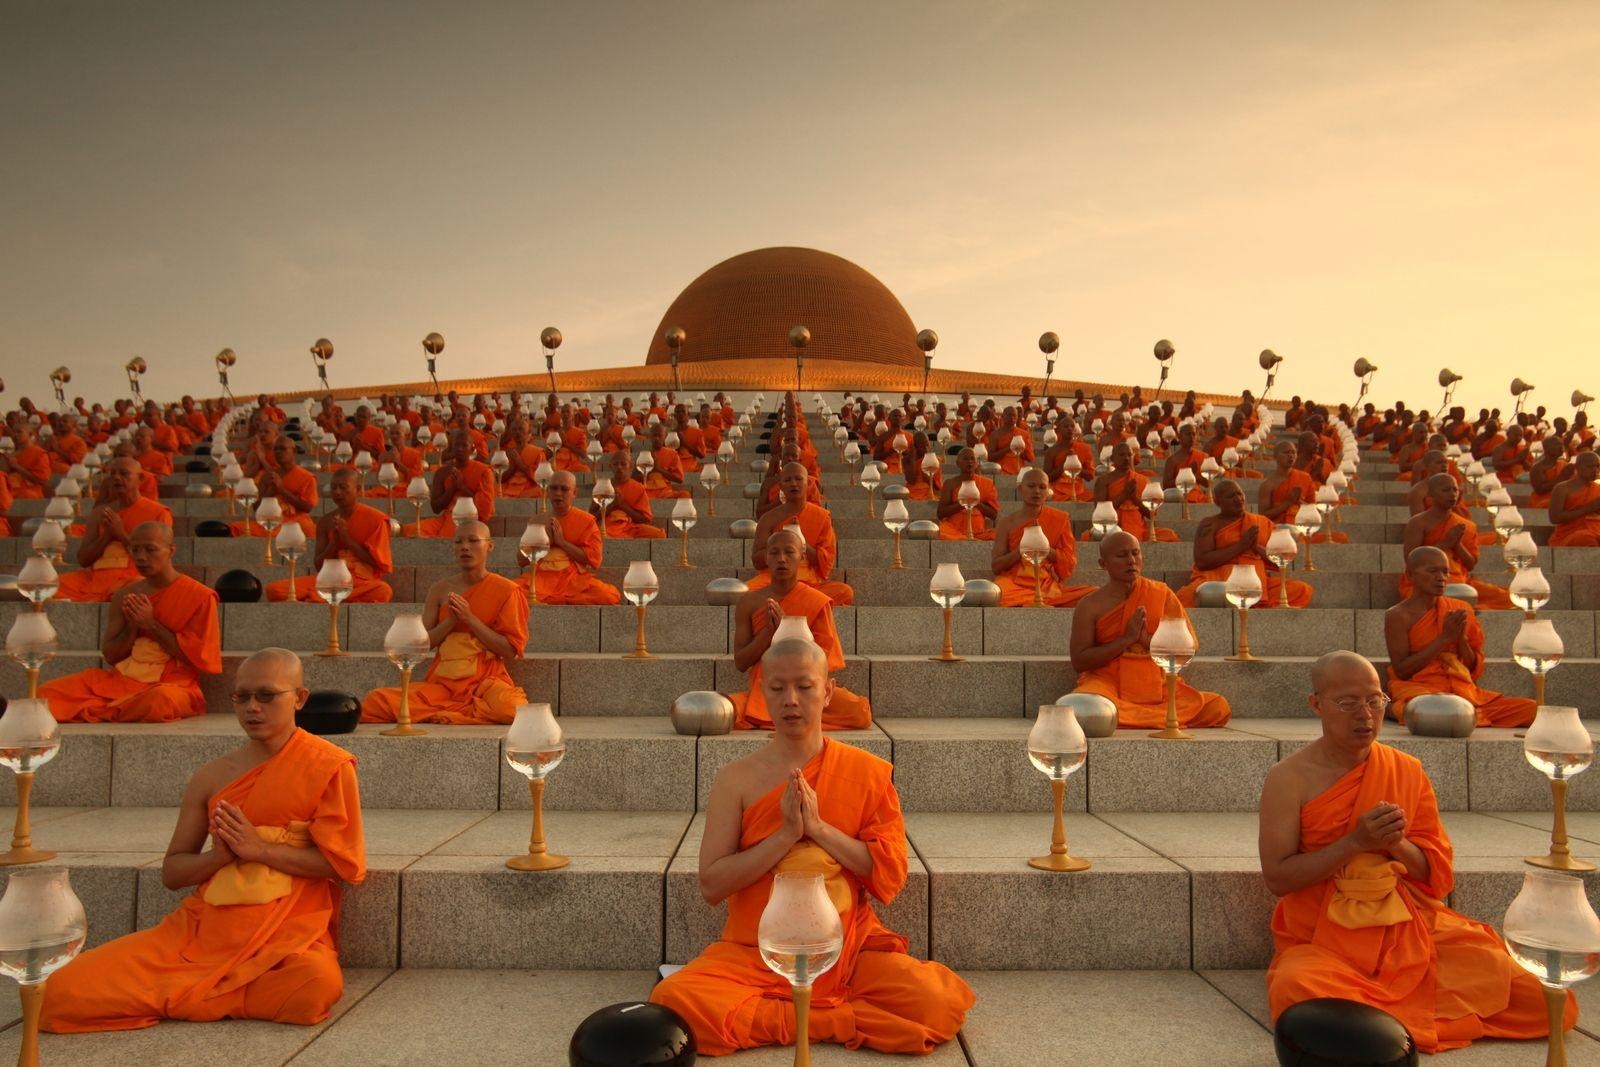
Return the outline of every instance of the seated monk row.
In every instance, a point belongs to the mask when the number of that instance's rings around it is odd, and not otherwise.
[[[1150,657],[1149,642],[1163,618],[1180,618],[1193,631],[1181,604],[1167,585],[1142,577],[1142,546],[1131,534],[1119,530],[1105,537],[1099,544],[1099,561],[1108,581],[1078,603],[1073,616],[1070,643],[1071,662],[1078,675],[1075,691],[1105,696],[1117,706],[1119,727],[1157,728],[1166,721],[1166,676]],[[1225,726],[1231,715],[1226,698],[1197,690],[1180,676],[1177,681],[1177,708],[1180,727]]]
[[[1185,607],[1195,607],[1198,587],[1205,582],[1227,581],[1235,565],[1246,564],[1257,570],[1264,594],[1254,608],[1276,608],[1285,593],[1290,607],[1303,608],[1311,605],[1313,590],[1306,582],[1287,578],[1266,556],[1266,545],[1273,532],[1273,522],[1262,515],[1245,512],[1245,491],[1232,479],[1219,479],[1213,493],[1218,512],[1201,520],[1197,527],[1190,581],[1176,595]]]
[[[1385,611],[1385,636],[1389,665],[1390,714],[1402,723],[1407,701],[1426,694],[1445,693],[1465,698],[1477,710],[1477,726],[1522,727],[1532,723],[1537,707],[1532,699],[1510,697],[1480,688],[1476,683],[1483,671],[1484,634],[1470,604],[1443,595],[1450,579],[1450,560],[1440,548],[1423,546],[1413,549],[1407,557],[1407,575],[1411,589],[1410,596]]]
[[[833,690],[826,653],[812,641],[786,640],[767,648],[759,667],[775,730],[765,746],[719,770],[710,792],[699,858],[699,886],[708,905],[728,904],[722,937],[654,989],[650,998],[673,1009],[689,1023],[701,1053],[714,1056],[759,1046],[792,1044],[796,1037],[796,1015],[790,983],[763,964],[757,944],[757,929],[777,872],[821,873],[844,926],[843,946],[836,965],[814,981],[808,1028],[809,1040],[888,1052],[925,1054],[957,1034],[975,997],[968,985],[942,964],[909,956],[907,939],[885,928],[868,898],[887,904],[901,891],[907,876],[907,840],[890,762],[823,735],[822,719]]]
[[[805,542],[794,527],[781,527],[770,534],[765,548],[770,583],[743,594],[735,608],[734,664],[748,673],[748,691],[728,694],[736,709],[736,729],[773,729],[772,715],[766,703],[761,660],[772,643],[778,627],[785,617],[803,618],[814,641],[824,650],[829,672],[841,670],[846,665],[833,617],[833,602],[828,595],[798,580],[805,558]],[[834,683],[822,714],[823,729],[863,729],[871,724],[870,702]]]
[[[1419,760],[1378,742],[1388,702],[1373,664],[1351,651],[1325,654],[1313,668],[1310,704],[1321,724],[1321,736],[1269,769],[1260,802],[1260,866],[1267,887],[1279,900],[1271,922],[1275,953],[1266,978],[1273,1020],[1294,1004],[1317,998],[1352,999],[1383,1010],[1403,1023],[1421,1051],[1432,1054],[1485,1038],[1545,1038],[1548,1025],[1541,984],[1512,960],[1495,928],[1452,911],[1444,904],[1453,887],[1453,848],[1442,824],[1434,791]],[[1576,1025],[1577,1003],[1569,990],[1563,1028]]]
[[[1512,605],[1507,589],[1472,578],[1471,572],[1479,559],[1477,527],[1457,509],[1461,489],[1448,473],[1432,476],[1427,483],[1428,508],[1413,516],[1405,525],[1403,542],[1409,565],[1410,554],[1417,548],[1424,545],[1438,548],[1444,553],[1449,564],[1449,583],[1470,585],[1478,592],[1477,610],[1509,609]],[[1410,597],[1412,590],[1409,572],[1400,579],[1400,595]]]
[[[111,667],[86,669],[42,684],[37,692],[60,722],[164,722],[204,714],[207,708],[199,685],[199,674],[217,674],[222,670],[217,594],[205,585],[178,572],[173,565],[174,546],[171,526],[158,522],[146,522],[134,527],[128,538],[127,552],[139,577],[113,594],[100,654]]]
[[[771,535],[777,528],[794,527],[803,539],[804,558],[798,574],[799,581],[827,595],[835,606],[850,606],[854,601],[854,592],[848,584],[830,579],[837,553],[837,540],[829,511],[806,500],[808,476],[802,464],[787,464],[781,471],[782,502],[765,512],[759,520],[753,541],[752,563],[758,572],[746,584],[750,590],[762,589],[771,581],[766,556],[766,546]]]
[[[386,514],[360,501],[358,473],[352,468],[342,468],[332,472],[329,493],[334,508],[316,520],[313,561],[308,573],[294,579],[292,592],[297,601],[312,602],[317,600],[316,585],[317,573],[326,561],[335,557],[343,559],[355,580],[348,603],[388,603],[394,591],[382,577],[394,571],[390,543],[391,524]],[[270,603],[290,599],[291,585],[287,578],[268,582],[264,591]]]
[[[346,750],[296,728],[295,713],[308,697],[298,656],[286,650],[268,647],[239,666],[231,699],[247,742],[201,767],[188,782],[160,874],[167,890],[195,888],[161,923],[90,949],[53,974],[46,986],[40,1026],[53,1034],[148,1028],[165,1019],[208,1021],[229,1018],[311,1025],[325,1020],[344,990],[335,937],[342,887],[365,879],[366,858],[354,757]]]
[[[75,559],[81,569],[61,575],[56,599],[74,602],[107,602],[117,590],[141,579],[129,553],[131,531],[144,523],[157,523],[172,528],[172,512],[166,507],[140,494],[140,467],[130,457],[116,457],[106,464],[101,499],[81,526],[72,527],[71,532],[82,538]]]

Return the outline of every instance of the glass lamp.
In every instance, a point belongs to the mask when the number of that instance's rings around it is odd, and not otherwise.
[[[1512,534],[1506,539],[1503,552],[1507,565],[1513,572],[1534,564],[1538,558],[1538,550],[1530,532],[1524,529]]]
[[[1286,571],[1288,566],[1298,556],[1298,543],[1295,537],[1295,527],[1288,525],[1276,525],[1264,549],[1268,558],[1279,569],[1280,585],[1279,608],[1288,608]]]
[[[333,556],[325,560],[316,577],[315,589],[318,596],[330,604],[330,626],[327,647],[315,655],[327,657],[338,657],[348,655],[340,647],[340,641],[338,632],[339,606],[353,591],[354,578],[344,559],[338,556]]]
[[[1531,673],[1534,680],[1535,701],[1537,705],[1545,704],[1545,679],[1547,674],[1559,664],[1564,654],[1564,643],[1549,619],[1525,618],[1513,640],[1512,653],[1514,662]]]
[[[720,471],[715,463],[706,461],[700,472],[700,483],[706,493],[707,511],[708,517],[716,517],[714,498],[715,491],[721,480]]]
[[[846,444],[844,452],[844,459],[850,470],[850,484],[853,488],[857,484],[856,475],[856,466],[861,460],[861,451],[858,441],[851,440]]]
[[[1554,817],[1550,852],[1546,856],[1526,858],[1526,862],[1539,867],[1571,871],[1594,871],[1595,865],[1572,857],[1568,843],[1565,815],[1567,787],[1570,778],[1588,769],[1593,759],[1593,741],[1575,707],[1540,706],[1524,738],[1524,757],[1532,765],[1551,779]]]
[[[5,640],[5,649],[8,657],[26,670],[29,700],[37,697],[40,671],[44,663],[54,658],[59,649],[58,635],[44,612],[16,614]]]
[[[365,478],[374,466],[373,459],[370,453],[364,450],[355,454],[352,464],[357,472],[358,495],[365,496]]]
[[[59,587],[59,576],[48,559],[39,555],[31,555],[24,561],[18,573],[17,580],[18,591],[32,603],[33,612],[43,612],[45,602],[55,595]]]
[[[280,502],[276,497],[268,496],[262,498],[256,509],[255,516],[256,524],[264,529],[264,565],[272,566],[272,541],[275,531],[284,523],[284,513]]]
[[[870,461],[863,467],[860,478],[860,483],[867,491],[867,518],[876,519],[876,514],[874,504],[874,492],[881,482],[882,474],[882,468],[874,461]]]
[[[401,474],[394,463],[386,461],[379,466],[377,478],[380,485],[384,491],[388,516],[393,517],[394,497],[393,490],[401,480]]]
[[[1189,497],[1190,491],[1197,485],[1197,477],[1192,467],[1186,466],[1179,470],[1175,476],[1175,486],[1179,489],[1182,506],[1182,518],[1187,521],[1191,517],[1189,507],[1190,502]]]
[[[843,948],[843,925],[838,911],[830,898],[822,873],[782,870],[773,877],[771,895],[758,923],[758,949],[764,964],[791,983],[796,1015],[796,1038],[795,1067],[810,1067],[808,1024],[813,982],[837,963]]]
[[[1033,606],[1038,607],[1046,606],[1043,598],[1042,565],[1047,560],[1050,550],[1049,540],[1042,527],[1036,523],[1025,527],[1018,545],[1020,555],[1023,561],[1031,565],[1035,582]]]
[[[953,609],[964,599],[966,591],[965,581],[958,565],[953,562],[939,563],[930,582],[930,594],[934,602],[943,609],[943,647],[940,655],[929,658],[939,662],[960,662],[965,658],[954,654],[952,633]]]
[[[1307,572],[1315,571],[1312,552],[1312,537],[1322,528],[1322,515],[1315,503],[1303,503],[1296,510],[1293,521],[1293,526],[1304,541],[1306,559],[1302,568]]]
[[[1030,858],[1027,864],[1035,869],[1058,872],[1071,872],[1089,869],[1089,861],[1071,856],[1068,852],[1064,816],[1064,796],[1068,776],[1083,766],[1087,755],[1087,740],[1072,708],[1053,704],[1041,706],[1027,741],[1027,756],[1033,766],[1050,779],[1053,794],[1054,820],[1051,846],[1048,854]]]
[[[606,537],[606,521],[608,517],[608,511],[617,496],[614,484],[609,477],[603,476],[596,479],[591,489],[591,498],[599,511],[598,523],[602,540]]]
[[[1091,517],[1090,526],[1097,540],[1101,540],[1120,529],[1119,517],[1115,506],[1110,500],[1096,502]]]
[[[1195,736],[1179,727],[1176,703],[1177,676],[1198,650],[1194,637],[1183,618],[1171,617],[1161,619],[1150,640],[1149,651],[1151,658],[1166,676],[1167,705],[1166,722],[1164,728],[1151,734],[1156,739],[1190,739]]]
[[[425,479],[419,474],[410,480],[406,488],[406,497],[412,504],[414,508],[414,522],[415,536],[421,536],[420,524],[421,520],[421,509],[424,503],[430,499],[430,489]]]
[[[549,510],[547,491],[548,486],[554,475],[554,469],[548,460],[542,460],[535,466],[534,480],[541,492],[542,504],[542,510]]]
[[[964,510],[967,536],[968,540],[975,540],[974,521],[974,512],[981,499],[981,492],[975,480],[967,480],[962,483],[956,494],[957,501]]]
[[[63,867],[13,872],[0,899],[0,973],[17,981],[23,1018],[18,1067],[39,1067],[38,1035],[47,977],[77,956],[86,942],[87,922],[83,906],[71,888],[68,870]]]
[[[528,853],[508,859],[505,864],[510,869],[522,871],[549,871],[567,866],[571,859],[548,852],[543,828],[542,799],[546,777],[564,760],[565,744],[560,727],[546,702],[520,705],[505,740],[505,757],[511,767],[529,779],[532,814],[532,825]]]
[[[1548,1036],[1547,1067],[1566,1067],[1563,1028],[1568,988],[1591,977],[1600,967],[1600,919],[1588,903],[1583,882],[1579,878],[1548,871],[1526,871],[1523,886],[1507,911],[1501,927],[1508,953],[1517,964],[1541,981],[1548,1013]]]
[[[68,538],[61,526],[54,521],[47,521],[39,524],[34,533],[31,542],[31,547],[34,553],[58,563],[62,561]]]
[[[892,569],[904,569],[901,545],[902,533],[910,521],[909,511],[904,501],[899,499],[893,499],[886,504],[883,519],[885,525],[893,535],[894,551]]]
[[[1508,589],[1509,596],[1514,605],[1524,610],[1527,618],[1534,618],[1538,611],[1548,603],[1551,595],[1550,585],[1538,566],[1529,566],[1515,572]]]
[[[682,497],[675,500],[671,513],[671,522],[681,533],[681,555],[677,566],[681,568],[693,567],[688,556],[688,533],[697,523],[697,511],[691,497]]]
[[[297,563],[306,548],[308,539],[301,525],[297,522],[285,523],[278,531],[273,541],[278,553],[284,557],[288,568],[288,598],[290,602],[297,602],[298,598],[295,586]]]
[[[427,732],[413,726],[410,718],[409,693],[413,669],[430,659],[432,652],[430,639],[421,614],[403,613],[396,616],[385,636],[384,649],[390,660],[400,670],[401,684],[396,726],[380,732],[385,736],[416,736]]]
[[[467,523],[477,521],[479,517],[479,512],[473,497],[469,495],[456,497],[451,509],[451,518],[454,525],[458,528]]]
[[[536,584],[538,562],[549,553],[550,545],[548,531],[542,523],[530,519],[519,540],[519,553],[528,560],[530,568],[529,593],[530,604],[538,604]]]
[[[1153,542],[1157,540],[1156,516],[1165,501],[1164,493],[1158,481],[1149,481],[1141,493],[1141,502],[1150,516],[1147,541]]]
[[[59,725],[43,699],[29,698],[11,702],[5,715],[0,718],[0,763],[15,773],[18,799],[12,844],[9,851],[0,855],[0,866],[22,865],[41,862],[55,858],[56,853],[33,849],[30,822],[30,798],[35,772],[57,755],[61,741]]]
[[[1260,574],[1253,565],[1235,562],[1226,581],[1225,594],[1228,601],[1236,610],[1239,627],[1238,640],[1234,654],[1226,658],[1233,661],[1253,661],[1258,658],[1252,655],[1249,647],[1248,628],[1249,610],[1263,598],[1264,590]]]
[[[652,658],[647,647],[645,630],[646,607],[655,599],[659,591],[658,579],[648,560],[636,560],[631,562],[623,580],[623,595],[636,609],[636,639],[635,650],[627,658]]]
[[[1339,493],[1331,484],[1324,484],[1316,489],[1313,502],[1319,512],[1322,516],[1325,524],[1331,528],[1336,522],[1339,503]]]

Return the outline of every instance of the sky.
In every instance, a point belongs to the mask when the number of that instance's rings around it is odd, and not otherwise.
[[[147,395],[215,392],[214,353],[236,349],[235,392],[315,387],[311,342],[333,339],[332,384],[348,386],[424,377],[423,335],[444,333],[441,377],[541,371],[540,329],[564,331],[557,369],[639,365],[665,307],[703,269],[753,247],[803,244],[855,260],[895,291],[917,325],[939,331],[938,366],[1042,375],[1039,333],[1060,333],[1059,377],[1153,385],[1158,337],[1177,345],[1172,385],[1227,392],[1263,385],[1255,355],[1268,346],[1285,358],[1274,394],[1354,400],[1356,357],[1379,364],[1373,396],[1433,408],[1441,366],[1463,373],[1459,402],[1505,406],[1514,374],[1538,386],[1531,398],[1564,412],[1571,389],[1600,393],[1590,342],[1600,328],[1600,3],[1231,3],[907,2],[186,4],[3,0],[9,50],[0,72],[0,141],[7,153],[0,207],[0,318],[6,332],[4,403],[49,396],[48,369],[71,366],[74,392],[105,401],[127,392],[122,364],[144,355]]]

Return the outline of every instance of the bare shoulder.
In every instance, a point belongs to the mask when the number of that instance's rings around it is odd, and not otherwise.
[[[191,777],[185,791],[185,798],[195,797],[203,802],[228,783],[248,769],[250,765],[247,749],[241,746],[201,766]]]
[[[1116,596],[1104,586],[1100,586],[1085,597],[1076,607],[1076,611],[1087,615],[1093,618],[1097,618],[1111,608],[1117,601]]]
[[[1314,750],[1312,746],[1305,746],[1276,763],[1267,771],[1262,790],[1262,808],[1265,812],[1269,807],[1280,811],[1291,803],[1296,813],[1307,798],[1307,792]]]

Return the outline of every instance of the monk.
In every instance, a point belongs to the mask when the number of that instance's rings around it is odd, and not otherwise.
[[[1298,449],[1294,441],[1281,439],[1274,447],[1273,454],[1275,469],[1269,473],[1257,490],[1258,512],[1273,524],[1292,524],[1300,505],[1314,502],[1316,487],[1309,474],[1297,468]]]
[[[746,584],[752,591],[765,587],[771,580],[765,556],[766,545],[774,530],[792,525],[797,527],[804,541],[804,558],[798,575],[799,581],[827,595],[836,606],[848,606],[854,603],[854,592],[848,584],[830,579],[837,553],[837,540],[829,511],[805,500],[808,476],[803,466],[795,462],[782,468],[781,477],[783,501],[760,517],[753,540],[753,566],[759,571]]]
[[[1566,457],[1566,448],[1561,436],[1552,434],[1545,441],[1541,456],[1528,470],[1529,484],[1532,491],[1528,499],[1528,507],[1548,507],[1554,487],[1571,473],[1571,467]]]
[[[308,538],[315,536],[316,524],[310,514],[319,501],[317,480],[313,474],[297,464],[296,442],[285,435],[277,437],[272,446],[271,463],[263,466],[256,478],[260,498],[275,497],[278,501],[286,523],[293,522],[300,526]],[[234,536],[266,537],[268,531],[252,518],[229,525]]]
[[[805,542],[793,527],[776,529],[768,540],[766,554],[772,583],[744,594],[735,608],[735,666],[748,673],[748,692],[729,694],[737,713],[735,729],[774,729],[765,699],[761,661],[785,615],[804,618],[813,640],[825,651],[829,672],[844,669],[845,659],[834,622],[832,600],[825,594],[797,580],[804,558]],[[869,700],[834,684],[822,716],[823,729],[864,729],[872,724]]]
[[[664,539],[667,532],[655,522],[651,509],[651,499],[642,476],[636,474],[630,450],[622,449],[610,454],[611,481],[616,495],[605,509],[606,536],[627,539]],[[599,506],[593,505],[590,513],[598,516]]]
[[[1478,593],[1477,610],[1508,609],[1512,606],[1507,589],[1471,578],[1471,572],[1478,562],[1478,538],[1475,524],[1455,509],[1461,492],[1454,479],[1447,473],[1432,476],[1427,483],[1430,506],[1410,519],[1404,528],[1403,543],[1408,561],[1416,547],[1427,545],[1443,549],[1450,562],[1449,583],[1470,584]],[[1413,593],[1409,573],[1400,579],[1400,596],[1407,597]]]
[[[1203,465],[1208,456],[1204,450],[1195,447],[1193,425],[1186,424],[1179,429],[1177,437],[1163,466],[1161,483],[1164,490],[1178,490],[1177,478],[1180,471],[1188,469],[1196,480],[1194,486],[1188,490],[1187,499],[1189,503],[1204,503],[1209,501],[1209,480],[1203,469]]]
[[[1149,642],[1163,617],[1182,618],[1194,633],[1181,604],[1166,585],[1142,577],[1142,551],[1138,540],[1125,531],[1114,531],[1099,543],[1099,563],[1107,575],[1107,583],[1083,599],[1075,608],[1070,643],[1072,664],[1078,675],[1077,692],[1095,693],[1116,703],[1120,727],[1151,728],[1163,726],[1166,718],[1166,684],[1164,674],[1149,656]],[[1222,727],[1230,718],[1229,704],[1222,695],[1200,692],[1180,677],[1177,682],[1177,708],[1180,727]]]
[[[1462,1047],[1479,1038],[1544,1038],[1548,1028],[1541,985],[1510,958],[1495,928],[1454,913],[1443,904],[1453,886],[1452,845],[1440,821],[1435,794],[1418,759],[1377,742],[1388,701],[1373,665],[1352,651],[1326,653],[1313,667],[1311,705],[1322,725],[1322,736],[1270,768],[1264,784],[1260,807],[1260,864],[1267,887],[1279,900],[1271,926],[1277,952],[1266,977],[1272,1018],[1298,1002],[1327,997],[1361,1001],[1389,1013],[1405,1025],[1422,1051],[1430,1053]],[[1576,1003],[1569,993],[1564,1027],[1576,1024]]]
[[[1066,586],[1076,567],[1077,549],[1070,516],[1064,511],[1047,507],[1045,502],[1050,493],[1049,481],[1043,469],[1032,467],[1017,482],[1019,507],[1001,518],[996,526],[991,561],[992,571],[1001,590],[1001,607],[1034,606],[1041,598],[1045,606],[1070,607],[1094,590],[1093,586]],[[1042,529],[1049,543],[1048,555],[1037,568],[1024,560],[1019,547],[1026,529],[1035,526]]]
[[[507,665],[519,658],[527,642],[529,609],[526,595],[516,582],[486,570],[492,544],[488,526],[481,522],[460,523],[453,542],[460,573],[435,582],[428,592],[422,619],[436,654],[422,682],[411,685],[409,700],[411,721],[421,723],[494,725],[511,723],[518,706],[527,702],[526,693],[511,680]],[[396,722],[400,699],[400,687],[373,689],[362,702],[361,722]]]
[[[540,464],[548,461],[547,453],[538,445],[528,440],[526,423],[519,419],[509,425],[501,445],[510,465],[501,482],[501,493],[504,497],[527,499],[542,499],[545,494],[537,482],[537,471]]]
[[[548,493],[551,512],[543,520],[550,543],[550,550],[531,571],[515,580],[525,593],[531,589],[540,604],[615,605],[622,603],[620,591],[591,572],[602,563],[603,539],[597,522],[590,514],[571,507],[577,486],[574,475],[567,471],[556,471],[548,483]]]
[[[977,473],[978,463],[976,452],[971,448],[963,448],[957,455],[957,476],[945,482],[941,491],[936,515],[940,524],[940,540],[994,540],[992,525],[999,517],[999,499],[995,483],[988,477]],[[960,489],[969,482],[977,486],[979,493],[978,503],[969,512],[960,502]]]
[[[666,427],[664,423],[658,423],[651,427],[649,448],[653,467],[646,476],[645,483],[647,491],[653,499],[672,499],[692,496],[691,492],[684,488],[684,470],[678,450],[667,447],[665,441]]]
[[[1058,442],[1048,448],[1040,461],[1050,479],[1053,497],[1064,502],[1087,502],[1093,500],[1094,455],[1086,442],[1076,436],[1077,424],[1070,418],[1060,418],[1055,424]],[[1067,463],[1068,456],[1076,457],[1078,464],[1077,471],[1068,470]]]
[[[11,494],[15,499],[43,499],[51,473],[51,464],[48,452],[37,444],[37,432],[24,421],[11,432],[14,450],[11,454],[0,453],[0,473],[6,477]]]
[[[48,701],[54,717],[63,722],[164,722],[204,714],[207,708],[199,684],[199,674],[219,674],[222,666],[216,592],[179,572],[172,565],[174,546],[171,527],[158,522],[147,522],[134,527],[126,549],[141,579],[113,593],[100,652],[110,668],[91,668],[40,685],[39,696]]]
[[[1548,512],[1550,521],[1555,526],[1548,543],[1554,547],[1600,547],[1600,485],[1595,481],[1600,475],[1600,453],[1585,451],[1577,453],[1573,463],[1573,472],[1568,478],[1556,484],[1551,491]]]
[[[956,1034],[975,998],[969,987],[940,963],[919,961],[907,954],[907,940],[882,926],[869,901],[892,902],[906,880],[908,844],[889,762],[823,735],[822,717],[833,690],[826,653],[811,641],[785,640],[766,650],[761,665],[766,700],[776,727],[765,746],[719,770],[709,797],[699,859],[699,886],[708,906],[729,902],[721,938],[653,990],[650,998],[673,1009],[689,1022],[701,1054],[722,1055],[743,1048],[794,1043],[796,1018],[790,983],[764,965],[757,948],[757,929],[777,872],[821,873],[844,927],[843,948],[835,966],[816,979],[809,1014],[808,1039],[893,1053],[927,1053]]]
[[[1484,633],[1469,604],[1443,595],[1449,580],[1450,560],[1439,548],[1424,546],[1412,550],[1407,559],[1407,574],[1411,581],[1412,595],[1385,611],[1385,637],[1389,659],[1390,715],[1404,723],[1404,708],[1409,699],[1426,694],[1447,693],[1464,698],[1476,708],[1478,726],[1521,727],[1532,723],[1537,706],[1532,699],[1509,697],[1476,686],[1484,668]]]
[[[1133,468],[1135,449],[1125,440],[1113,445],[1110,460],[1110,468],[1095,479],[1094,494],[1096,502],[1111,501],[1116,508],[1119,527],[1138,539],[1174,542],[1180,540],[1175,530],[1157,528],[1152,538],[1149,533],[1150,527],[1147,522],[1152,514],[1142,502],[1142,495],[1149,478]],[[1085,531],[1084,538],[1088,538],[1090,531]]]
[[[172,474],[174,470],[170,453],[156,445],[153,433],[147,426],[142,425],[134,432],[133,439],[134,457],[150,474],[158,479]]]
[[[1301,608],[1311,605],[1313,588],[1305,582],[1286,578],[1266,556],[1266,546],[1274,526],[1265,516],[1246,512],[1244,489],[1231,479],[1220,479],[1214,486],[1213,499],[1219,509],[1217,514],[1202,519],[1197,528],[1190,582],[1177,592],[1178,601],[1186,607],[1195,607],[1198,587],[1204,582],[1227,581],[1235,565],[1244,564],[1255,568],[1261,581],[1263,594],[1255,608],[1275,608],[1286,593],[1290,607]]]
[[[348,603],[387,603],[393,598],[393,589],[382,577],[394,571],[390,543],[390,519],[382,512],[360,501],[359,478],[354,468],[341,468],[334,472],[330,481],[330,498],[335,508],[316,521],[314,558],[308,574],[296,578],[293,589],[294,599],[306,602],[317,602],[316,575],[327,559],[338,557],[344,560],[355,581]],[[278,602],[290,599],[290,583],[286,578],[267,583],[266,592],[269,601]]]
[[[76,559],[80,570],[61,575],[56,599],[77,602],[107,602],[118,589],[141,579],[129,554],[130,531],[149,521],[172,528],[172,517],[168,508],[140,495],[140,468],[132,458],[117,457],[105,465],[105,494],[84,523]]]
[[[479,520],[486,522],[493,517],[495,493],[493,471],[488,465],[473,457],[471,440],[464,429],[451,430],[438,470],[434,474],[430,491],[430,507],[435,515],[416,524],[407,524],[405,531],[408,536],[439,537],[453,537],[456,529],[453,510],[456,501],[462,497],[470,497],[474,502]]]
[[[41,1026],[54,1034],[146,1028],[168,1018],[199,1022],[231,1018],[311,1025],[324,1020],[344,991],[335,936],[343,884],[360,884],[367,870],[354,756],[348,751],[295,727],[295,713],[308,697],[298,656],[281,648],[266,648],[241,663],[231,697],[246,743],[199,768],[187,785],[161,871],[167,889],[197,888],[159,924],[88,950],[49,978]]]

